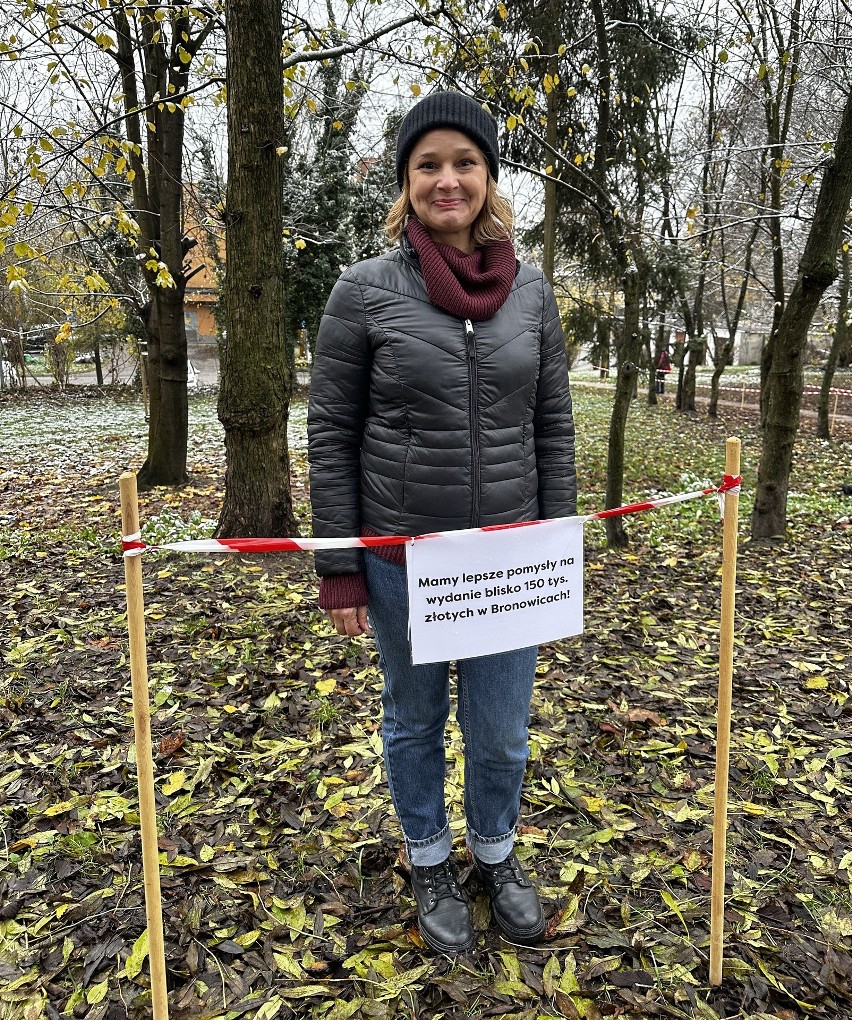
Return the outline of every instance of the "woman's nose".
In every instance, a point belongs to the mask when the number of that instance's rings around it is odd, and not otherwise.
[[[458,185],[458,177],[454,167],[450,166],[441,169],[438,181],[438,187],[442,190],[454,190]]]

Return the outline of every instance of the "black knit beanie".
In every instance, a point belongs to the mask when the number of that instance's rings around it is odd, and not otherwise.
[[[458,92],[438,91],[427,96],[410,110],[401,123],[397,141],[396,156],[396,168],[399,187],[403,186],[404,170],[411,152],[417,141],[425,132],[440,128],[451,128],[461,131],[475,142],[486,157],[492,178],[496,181],[499,176],[499,159],[497,125],[493,117],[476,101]]]

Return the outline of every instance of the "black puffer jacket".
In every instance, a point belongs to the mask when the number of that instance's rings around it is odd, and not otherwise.
[[[539,270],[521,263],[513,288],[500,310],[488,321],[461,320],[434,306],[429,300],[416,255],[401,248],[346,269],[332,291],[319,330],[312,376],[308,426],[311,494],[315,536],[359,536],[363,525],[382,535],[411,535],[575,514],[574,432],[563,336],[552,291]],[[359,549],[317,552],[316,563],[319,575],[354,573],[362,568]]]

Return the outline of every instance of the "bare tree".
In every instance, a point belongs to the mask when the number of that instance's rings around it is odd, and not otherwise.
[[[803,389],[803,359],[810,325],[823,294],[836,278],[836,258],[852,196],[852,93],[847,94],[832,155],[825,163],[814,215],[795,283],[778,324],[764,395],[766,418],[751,527],[752,538],[779,538],[785,534],[787,494]]]

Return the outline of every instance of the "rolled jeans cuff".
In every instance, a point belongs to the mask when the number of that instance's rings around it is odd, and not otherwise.
[[[410,864],[420,867],[438,865],[448,859],[452,848],[452,837],[448,823],[436,834],[428,839],[413,841],[406,838],[406,847]]]
[[[468,847],[477,859],[485,864],[494,865],[502,862],[510,855],[513,849],[515,838],[515,828],[505,834],[494,837],[482,837],[468,825],[466,832],[466,842]]]

